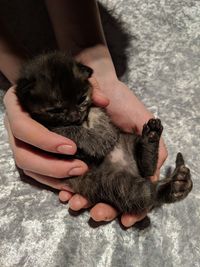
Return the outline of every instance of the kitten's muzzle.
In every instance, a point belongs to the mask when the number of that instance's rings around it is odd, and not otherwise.
[[[87,116],[87,112],[85,111],[86,112],[79,111],[75,111],[74,113],[74,111],[71,113],[65,114],[65,118],[64,123],[65,125],[69,125],[73,124],[78,125],[82,124],[84,120],[85,120]]]

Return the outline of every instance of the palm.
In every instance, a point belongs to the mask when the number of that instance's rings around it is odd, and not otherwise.
[[[124,130],[129,132],[133,129],[137,131],[139,133],[141,133],[143,125],[146,122],[151,118],[154,116],[150,113],[143,104],[142,104],[125,84],[119,81],[112,85],[113,86],[112,90],[107,90],[105,87],[103,91],[106,97],[110,98],[110,103],[107,108],[107,110],[113,122],[118,126]]]
[[[144,124],[151,118],[155,116],[149,111],[147,109],[144,105],[129,89],[125,84],[119,81],[115,81],[111,86],[110,84],[108,88],[104,87],[102,91],[103,91],[104,95],[110,99],[110,103],[107,107],[107,111],[109,114],[112,120],[115,124],[126,132],[130,132],[134,129],[136,133],[141,134]],[[159,170],[163,164],[167,156],[167,151],[163,139],[161,138],[159,150],[158,168],[157,175],[159,177]]]

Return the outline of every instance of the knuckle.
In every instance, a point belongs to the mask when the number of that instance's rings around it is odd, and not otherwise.
[[[24,169],[25,165],[25,163],[23,159],[23,155],[22,157],[21,153],[15,153],[14,151],[14,156],[15,162],[18,168],[23,169]]]
[[[21,134],[22,128],[21,130],[20,124],[18,120],[14,121],[13,121],[11,125],[11,127],[13,134],[16,138],[20,139],[20,137],[22,133]]]
[[[21,169],[25,170],[29,169],[31,163],[31,159],[27,153],[26,150],[21,149],[17,147],[14,147],[13,150],[13,154],[15,161],[16,165]]]
[[[12,97],[12,92],[14,88],[14,86],[12,86],[12,88],[11,86],[5,94],[3,98],[3,102],[6,107],[9,102],[10,97]]]
[[[7,91],[3,98],[3,102],[5,106],[6,106],[8,95],[8,91]]]

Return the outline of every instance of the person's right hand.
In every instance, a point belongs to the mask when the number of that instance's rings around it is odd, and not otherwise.
[[[41,183],[59,190],[65,190],[66,194],[68,194],[68,201],[72,196],[72,190],[63,183],[62,178],[77,175],[81,175],[87,171],[88,169],[87,165],[82,161],[75,159],[73,160],[59,159],[47,152],[71,155],[75,154],[77,148],[75,143],[71,140],[62,136],[52,132],[31,118],[29,114],[22,109],[15,94],[15,86],[12,86],[7,92],[4,97],[4,102],[6,110],[5,124],[8,134],[9,141],[14,157],[16,164],[26,174]],[[104,107],[108,105],[109,101],[95,89],[93,91],[93,102],[99,106]],[[88,202],[83,198],[81,205],[85,206],[82,204]],[[71,203],[77,203],[75,194],[73,202]]]
[[[35,179],[42,183],[61,190],[63,185],[61,179],[43,179],[43,177],[65,178],[74,175],[81,175],[88,169],[85,163],[76,159],[73,160],[57,159],[44,151],[63,154],[72,155],[76,152],[76,144],[71,140],[50,131],[34,120],[24,111],[22,109],[18,102],[17,98],[14,91],[15,87],[13,86],[5,93],[4,102],[6,108],[5,125],[8,132],[9,140],[17,166],[22,169],[25,173],[29,173]]]

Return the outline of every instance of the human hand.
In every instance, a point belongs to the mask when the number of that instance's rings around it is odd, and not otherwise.
[[[134,130],[137,134],[141,134],[143,129],[143,125],[149,121],[149,119],[154,118],[154,116],[144,105],[133,93],[125,84],[118,80],[114,80],[112,88],[111,86],[102,88],[102,91],[105,95],[110,101],[110,103],[107,107],[107,111],[111,117],[112,121],[118,126],[127,132],[131,132]],[[159,151],[159,156],[158,160],[157,169],[155,175],[152,179],[155,180],[159,178],[160,170],[163,164],[167,157],[167,150],[162,136],[160,140]],[[122,101],[127,104],[122,105]]]
[[[147,109],[137,98],[129,89],[126,85],[118,80],[114,80],[108,84],[102,83],[101,92],[110,100],[110,104],[107,106],[107,110],[111,117],[113,122],[125,131],[129,132],[134,129],[138,134],[141,134],[143,126],[150,118],[154,117],[152,113],[147,110]],[[112,207],[104,203],[99,203],[90,210],[90,214],[92,218],[96,221],[110,221],[114,219],[118,214],[116,210]],[[59,196],[62,201],[67,201],[71,198],[69,202],[71,209],[75,210],[79,210],[90,206],[87,200],[81,196],[77,194],[72,197],[72,199],[70,193],[65,191],[61,191]],[[163,139],[161,138],[159,149],[159,157],[156,174],[150,179],[155,182],[159,177],[159,171],[164,162],[167,157],[167,151]],[[121,222],[125,227],[129,227],[138,221],[142,220],[146,216],[147,212],[140,215],[128,214],[123,214],[121,217]],[[92,81],[93,87],[98,87],[97,83],[94,79],[90,81]]]
[[[39,182],[46,185],[59,190],[60,191],[59,196],[62,201],[66,201],[70,200],[70,205],[72,209],[77,210],[89,207],[89,204],[87,200],[78,194],[73,194],[72,190],[64,184],[61,179],[71,175],[70,172],[71,169],[79,167],[78,171],[81,171],[77,174],[82,174],[88,169],[84,162],[77,160],[68,161],[63,159],[61,160],[49,155],[47,152],[70,154],[74,154],[76,151],[76,145],[70,140],[66,138],[49,131],[44,127],[35,121],[25,112],[23,110],[19,104],[14,91],[16,86],[12,86],[5,95],[4,102],[6,109],[5,124],[8,134],[10,144],[17,166],[22,169],[24,173]],[[106,214],[111,215],[114,210],[111,206],[106,206],[106,210],[104,211],[104,204],[100,203],[93,207],[92,212],[93,216],[96,220],[103,215],[105,220]],[[97,90],[93,90],[93,102],[100,106],[105,106],[110,102]],[[61,150],[59,149],[63,144],[64,146]]]
[[[5,125],[8,132],[9,141],[12,149],[17,166],[23,170],[25,174],[29,175],[36,180],[51,187],[61,190],[67,188],[62,184],[62,179],[72,175],[80,175],[87,171],[88,167],[84,162],[76,159],[72,160],[58,159],[47,152],[59,153],[69,155],[73,155],[76,151],[76,145],[72,140],[56,134],[50,131],[30,117],[29,114],[24,111],[19,104],[14,91],[16,86],[12,86],[5,95],[4,102],[6,108]],[[94,102],[100,106],[104,106],[108,104],[108,100],[94,92]],[[68,187],[67,189],[71,191]]]
[[[50,132],[45,128],[30,118],[28,114],[23,111],[17,102],[14,92],[14,87],[11,87],[4,98],[4,102],[7,109],[7,117],[5,120],[7,129],[9,134],[9,138],[17,165],[23,169],[24,173],[38,181],[49,186],[60,190],[59,196],[61,201],[69,201],[70,208],[74,210],[78,210],[89,207],[88,201],[83,197],[77,194],[74,195],[71,189],[62,184],[62,179],[56,179],[59,178],[66,177],[66,172],[72,165],[77,160],[71,161],[66,161],[58,160],[41,151],[35,150],[33,146],[35,146],[47,151],[53,152],[57,152],[53,142],[58,141],[58,140],[63,142],[63,137]],[[107,96],[111,99],[108,110],[113,120],[118,126],[122,126],[124,129],[129,131],[127,118],[133,126],[139,133],[140,129],[139,123],[134,125],[128,115],[126,120],[123,120],[123,113],[120,113],[117,103],[120,103],[121,96],[127,96],[130,101],[129,89],[123,84],[120,81],[115,89],[121,90],[121,95],[115,90],[113,90],[113,96],[109,89],[113,87],[107,88]],[[117,211],[109,205],[103,203],[99,203],[93,207],[90,212],[92,218],[97,221],[109,221],[113,219],[117,216]],[[138,216],[127,214],[123,214],[121,218],[122,223],[127,228],[147,215],[145,214]],[[95,104],[102,106],[106,106],[108,102],[102,94],[106,95],[105,91],[100,92],[95,84],[93,84],[96,90],[94,90],[93,99]],[[143,112],[142,106],[145,110],[144,114],[141,112],[147,120],[152,116],[141,103],[139,106]],[[72,147],[72,152],[66,152],[69,154],[75,153],[76,147],[72,141],[67,139],[67,141]],[[87,166],[83,163],[83,173],[87,170]],[[57,171],[61,169],[62,173],[58,174]],[[34,131],[30,136],[30,129]],[[161,163],[164,156],[164,152],[161,158]],[[50,145],[46,140],[51,141]],[[23,124],[19,123],[23,120]],[[25,130],[29,128],[29,132]],[[124,90],[127,90],[126,94]]]

